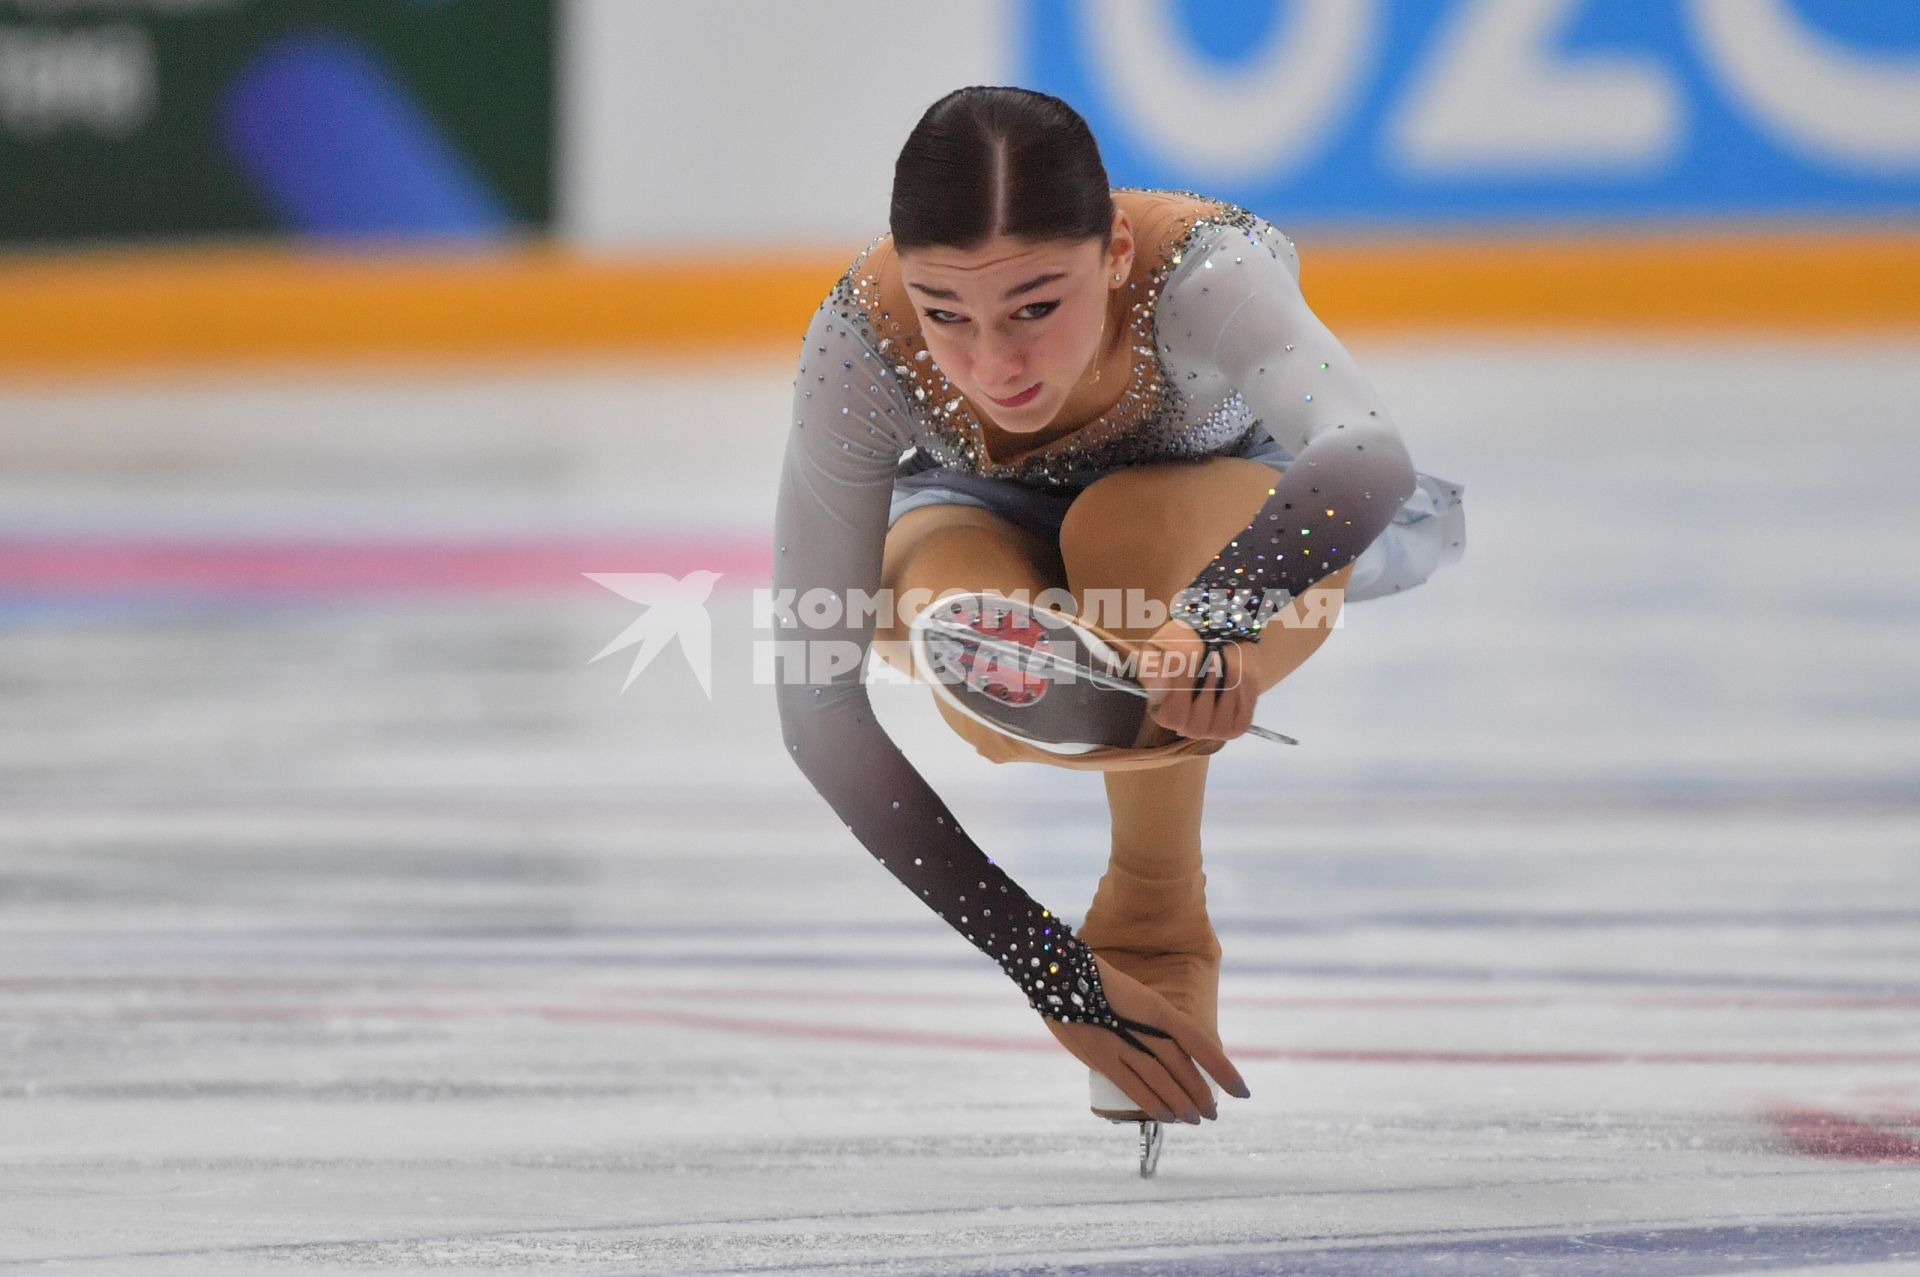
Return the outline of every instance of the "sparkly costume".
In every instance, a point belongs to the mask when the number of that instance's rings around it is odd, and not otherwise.
[[[1135,269],[1124,289],[1132,380],[1114,407],[1092,421],[1013,440],[982,419],[932,362],[885,236],[858,258],[814,316],[802,355],[776,513],[775,592],[794,604],[778,637],[795,644],[776,691],[785,742],[799,767],[877,860],[1014,978],[1043,1017],[1102,1024],[1145,1050],[1127,1030],[1158,1031],[1114,1015],[1101,992],[1091,950],[1018,887],[972,841],[875,720],[862,679],[875,615],[859,603],[879,590],[890,499],[904,455],[918,453],[942,467],[1031,489],[1071,494],[1114,468],[1236,452],[1262,429],[1290,460],[1263,507],[1175,602],[1175,612],[1213,642],[1255,635],[1272,608],[1361,555],[1412,497],[1430,500],[1391,421],[1344,348],[1311,313],[1299,292],[1293,244],[1263,219],[1231,205],[1182,192],[1116,191],[1136,230]]]

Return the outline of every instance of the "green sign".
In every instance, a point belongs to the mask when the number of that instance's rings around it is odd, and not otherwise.
[[[557,12],[552,0],[0,0],[0,242],[26,245],[189,236],[484,237],[542,228],[552,219]]]

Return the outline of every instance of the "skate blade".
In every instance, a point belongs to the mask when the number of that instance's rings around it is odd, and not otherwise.
[[[1089,1068],[1093,1114],[1113,1122],[1138,1123],[1140,1136],[1139,1155],[1139,1173],[1144,1179],[1155,1175],[1164,1137],[1162,1121],[1136,1108],[1124,1092],[1097,1070]]]

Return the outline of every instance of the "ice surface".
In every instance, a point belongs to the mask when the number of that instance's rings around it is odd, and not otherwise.
[[[1132,1132],[1086,1112],[1086,1080],[997,971],[870,860],[786,760],[750,650],[790,370],[619,366],[220,378],[0,389],[0,1272],[1428,1274],[1920,1273],[1920,550],[1912,490],[1920,449],[1920,349],[1785,343],[1354,344],[1426,469],[1467,485],[1467,557],[1412,593],[1349,608],[1343,631],[1260,707],[1300,748],[1241,740],[1214,759],[1206,831],[1211,903],[1225,949],[1222,1034],[1254,1093],[1202,1128],[1170,1126],[1157,1178],[1136,1176]],[[878,711],[976,835],[1032,894],[1077,921],[1105,862],[1099,778],[1040,766],[993,767],[943,728],[922,688],[880,686]],[[626,658],[587,662],[638,610],[578,573],[689,570],[705,560],[730,572],[715,596],[712,701],[674,651],[619,694]]]

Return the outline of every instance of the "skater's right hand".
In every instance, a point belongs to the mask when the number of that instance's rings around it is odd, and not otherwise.
[[[1139,680],[1148,693],[1148,713],[1155,722],[1188,738],[1230,740],[1245,734],[1252,724],[1255,705],[1260,691],[1249,671],[1255,648],[1248,642],[1226,641],[1213,653],[1197,631],[1179,619],[1171,619],[1148,639],[1144,648],[1154,659],[1143,658]]]
[[[1145,1054],[1110,1029],[1097,1024],[1043,1019],[1057,1040],[1080,1061],[1108,1078],[1143,1110],[1163,1121],[1179,1120],[1197,1124],[1202,1116],[1217,1121],[1218,1114],[1196,1061],[1227,1091],[1245,1099],[1251,1094],[1219,1041],[1188,1015],[1146,985],[1093,956],[1107,1003],[1119,1015],[1157,1027],[1173,1035],[1171,1039],[1144,1034],[1134,1035],[1153,1050],[1151,1056]]]

